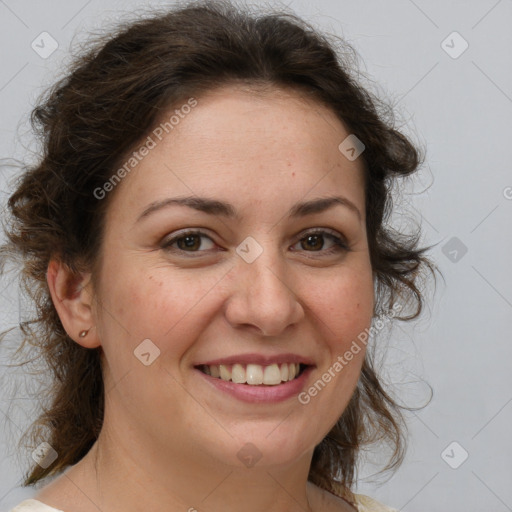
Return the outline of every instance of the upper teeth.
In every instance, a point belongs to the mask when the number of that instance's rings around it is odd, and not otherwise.
[[[272,364],[268,366],[263,366],[256,364],[250,364],[244,365],[240,364],[226,365],[203,365],[202,368],[205,373],[211,376],[236,383],[254,385],[275,385],[292,380],[297,376],[300,370],[300,364],[296,363],[284,363],[280,365],[276,364]]]

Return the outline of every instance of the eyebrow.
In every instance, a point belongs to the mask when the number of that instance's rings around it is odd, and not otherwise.
[[[138,222],[155,212],[173,205],[184,206],[211,215],[220,215],[224,217],[240,221],[240,217],[233,205],[229,203],[205,197],[191,196],[184,197],[169,198],[153,202],[141,213],[136,222]],[[320,198],[304,202],[297,203],[290,208],[288,215],[289,218],[299,218],[309,215],[321,213],[338,205],[342,205],[356,215],[361,222],[362,218],[361,213],[354,203],[342,196],[332,196],[334,197]]]

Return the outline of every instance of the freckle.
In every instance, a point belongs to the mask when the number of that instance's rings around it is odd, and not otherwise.
[[[292,172],[292,177],[296,176],[295,175],[295,172]]]

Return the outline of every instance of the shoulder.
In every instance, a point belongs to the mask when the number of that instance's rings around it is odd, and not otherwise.
[[[341,484],[341,482],[333,480],[324,480],[319,487],[328,495],[334,498],[334,502],[330,500],[333,506],[332,510],[338,512],[342,512],[350,510],[352,512],[398,512],[398,510],[387,506],[370,497],[363,494],[356,494],[347,487]]]
[[[332,480],[323,482],[322,486],[315,486],[321,493],[320,504],[317,509],[326,512],[398,512],[398,510],[387,506],[368,496],[361,494],[356,494],[346,487],[343,486],[338,482]]]
[[[54,508],[39,501],[35,499],[27,499],[20,503],[8,512],[64,512]]]
[[[398,512],[398,510],[394,508],[389,507],[365,495],[359,494],[354,494],[353,496],[358,512]]]

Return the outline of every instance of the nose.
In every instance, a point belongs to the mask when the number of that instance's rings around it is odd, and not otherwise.
[[[235,328],[248,327],[257,330],[259,334],[266,336],[277,336],[284,332],[288,326],[298,323],[304,316],[304,310],[293,288],[293,283],[289,283],[290,269],[286,269],[286,263],[278,260],[279,257],[264,257],[271,251],[264,251],[262,255],[251,263],[239,260],[232,271],[233,292],[228,299],[225,314],[228,321]]]

